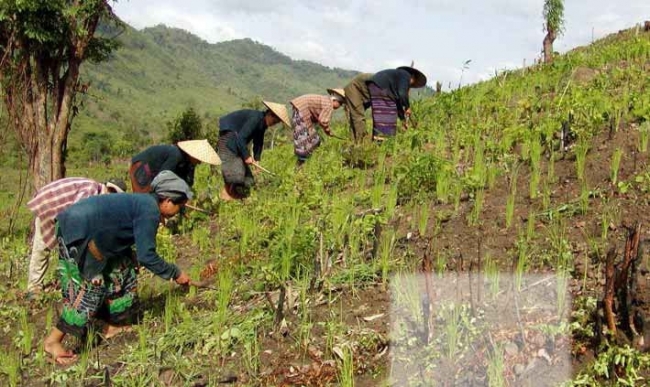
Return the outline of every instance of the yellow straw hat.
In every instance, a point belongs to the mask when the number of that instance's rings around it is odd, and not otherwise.
[[[207,139],[200,140],[193,140],[181,141],[177,143],[177,146],[186,153],[192,157],[202,162],[209,164],[216,165],[220,165],[221,161],[218,155],[214,149],[209,143]]]
[[[337,96],[342,98],[342,102],[345,102],[345,93],[344,89],[337,88],[331,89],[331,88],[326,91],[331,95]]]
[[[291,129],[291,122],[285,105],[277,103],[267,101],[263,101],[263,104],[275,114],[279,118],[280,118],[283,123]]]

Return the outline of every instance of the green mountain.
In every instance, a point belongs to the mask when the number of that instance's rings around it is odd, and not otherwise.
[[[326,88],[343,86],[357,72],[322,66],[312,62],[292,59],[268,46],[247,39],[211,44],[183,30],[160,25],[139,31],[127,26],[118,38],[122,45],[109,60],[99,63],[85,63],[82,69],[82,83],[89,85],[87,95],[81,97],[81,109],[73,124],[70,142],[72,151],[81,145],[89,132],[121,145],[114,154],[126,156],[131,150],[129,145],[139,147],[161,138],[166,122],[175,118],[188,107],[192,107],[204,118],[204,124],[213,125],[218,117],[224,113],[257,103],[262,99],[284,102],[304,93],[324,93]],[[120,31],[103,31],[114,35]]]

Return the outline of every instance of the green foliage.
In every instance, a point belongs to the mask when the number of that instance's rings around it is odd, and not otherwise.
[[[180,141],[199,139],[203,138],[203,126],[201,118],[192,107],[189,107],[179,116],[175,120],[167,122],[167,142],[174,144]]]
[[[437,174],[448,165],[446,162],[435,155],[427,153],[421,154],[414,153],[410,159],[402,164],[396,167],[395,174],[395,179],[398,185],[398,190],[401,202],[417,196],[421,194],[425,196],[431,196],[436,193]]]
[[[544,30],[551,30],[559,35],[563,34],[565,21],[564,18],[564,0],[544,0],[543,16],[545,23]]]

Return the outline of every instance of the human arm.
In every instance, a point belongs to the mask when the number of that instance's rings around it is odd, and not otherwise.
[[[255,135],[253,139],[253,157],[255,161],[260,161],[264,143],[264,130],[259,130]]]
[[[156,250],[156,235],[160,216],[159,212],[148,209],[143,209],[141,216],[134,217],[133,224],[133,232],[136,248],[137,259],[140,264],[156,275],[164,279],[177,279],[182,273],[176,265],[167,262],[159,256]]]

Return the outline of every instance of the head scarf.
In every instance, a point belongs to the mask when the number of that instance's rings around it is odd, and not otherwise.
[[[153,180],[151,184],[152,191],[159,196],[168,198],[174,201],[184,198],[188,200],[192,198],[192,193],[188,184],[171,171],[165,170],[159,173]]]

